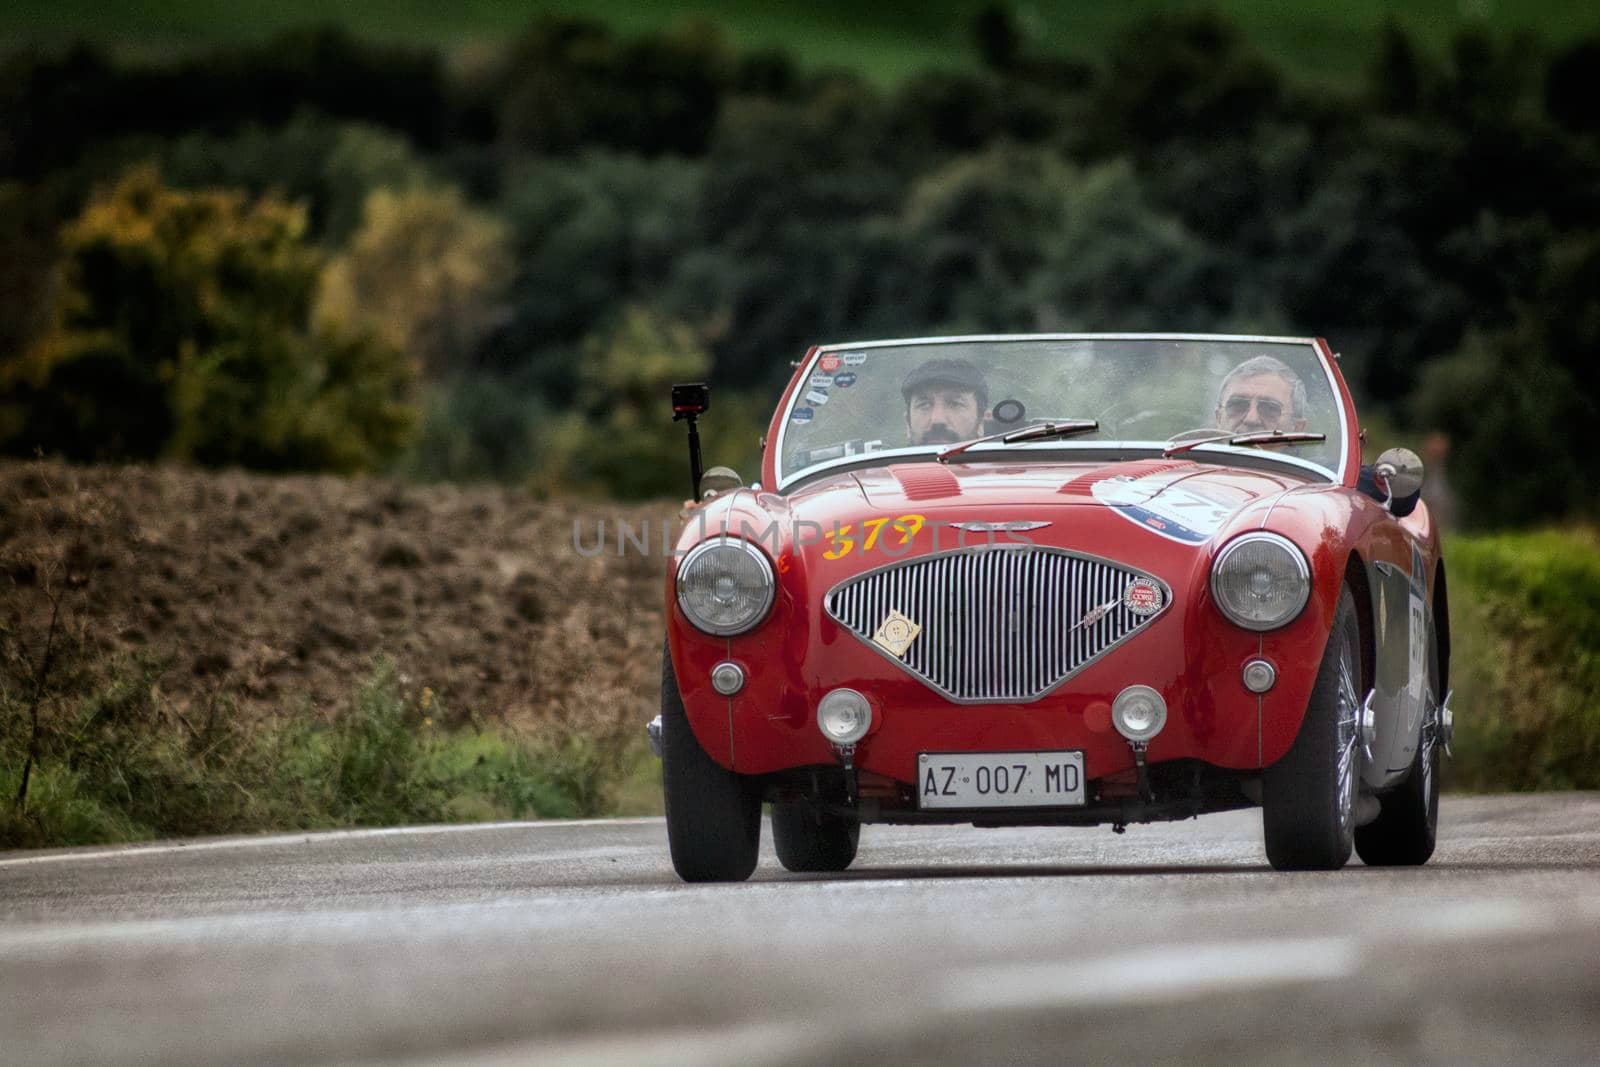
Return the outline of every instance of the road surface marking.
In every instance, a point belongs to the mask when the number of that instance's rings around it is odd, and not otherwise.
[[[1100,1005],[1177,999],[1221,990],[1292,981],[1309,981],[1339,978],[1355,973],[1360,954],[1355,938],[1275,939],[1154,947],[1082,961],[974,967],[957,973],[945,982],[939,998],[947,1008],[986,1010],[1074,1005]]]
[[[481,831],[572,827],[636,825],[665,822],[659,815],[634,818],[515,821],[306,832],[204,841],[186,844],[148,845],[131,845],[94,851],[57,852],[46,855],[0,858],[0,868],[28,865],[144,856],[238,848],[268,847],[375,838],[388,836],[433,835]]]

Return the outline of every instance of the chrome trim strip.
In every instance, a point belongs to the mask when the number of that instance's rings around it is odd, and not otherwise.
[[[1026,704],[1043,698],[1167,612],[1173,604],[1172,588],[1158,576],[1121,562],[1051,546],[1001,542],[948,550],[875,567],[839,582],[824,595],[823,606],[829,617],[867,646],[954,704]],[[902,660],[871,640],[877,625],[891,608],[908,613],[924,630]],[[1163,591],[1163,606],[1150,616],[1137,616],[1121,603],[1121,589],[1136,576],[1154,581]],[[1114,597],[1119,605],[1088,626],[1074,626],[1088,611]]]

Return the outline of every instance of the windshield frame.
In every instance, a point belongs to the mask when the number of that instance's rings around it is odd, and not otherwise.
[[[1198,446],[1185,453],[1192,457],[1242,461],[1238,465],[1259,468],[1265,458],[1271,466],[1286,467],[1320,482],[1345,483],[1349,464],[1349,399],[1319,339],[1306,337],[1202,333],[1047,333],[963,335],[838,343],[817,346],[800,363],[777,413],[775,437],[768,443],[774,472],[773,491],[781,494],[829,472],[897,461],[934,461],[947,444],[909,445],[840,457],[786,472],[783,461],[790,414],[804,393],[797,385],[810,379],[822,357],[841,352],[867,349],[955,344],[1069,341],[1180,341],[1255,343],[1307,347],[1316,355],[1336,405],[1340,462],[1336,470],[1274,449],[1220,442]],[[962,453],[963,461],[976,462],[989,458],[1003,460],[1057,453],[1049,459],[1071,461],[1075,452],[1090,460],[1095,453],[1160,455],[1169,444],[1166,440],[1065,441],[1053,440],[1007,444],[1000,441],[976,445]]]

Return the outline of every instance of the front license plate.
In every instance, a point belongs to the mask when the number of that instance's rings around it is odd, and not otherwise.
[[[1084,805],[1083,751],[1040,752],[928,753],[918,755],[920,807],[926,809]]]

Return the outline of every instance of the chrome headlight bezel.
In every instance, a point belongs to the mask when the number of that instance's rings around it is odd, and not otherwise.
[[[771,563],[763,552],[749,541],[739,537],[721,536],[703,542],[688,552],[678,566],[675,579],[676,600],[683,615],[698,631],[714,636],[728,637],[748,632],[761,623],[768,615],[775,599],[776,585],[775,574]],[[693,604],[686,589],[685,574],[711,552],[744,552],[758,565],[765,587],[756,610],[745,618],[732,623],[718,623],[707,619]]]
[[[1236,625],[1254,632],[1263,632],[1280,629],[1297,619],[1309,601],[1311,590],[1311,574],[1309,564],[1303,551],[1290,540],[1280,535],[1263,531],[1253,531],[1239,536],[1228,542],[1218,553],[1211,567],[1209,582],[1212,599],[1224,616]],[[1287,574],[1279,579],[1297,582],[1297,587],[1287,602],[1288,608],[1272,618],[1256,618],[1244,613],[1240,605],[1229,600],[1218,580],[1226,577],[1230,562],[1237,564],[1239,550],[1247,546],[1267,544],[1285,554]]]

